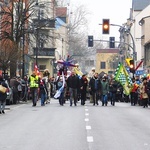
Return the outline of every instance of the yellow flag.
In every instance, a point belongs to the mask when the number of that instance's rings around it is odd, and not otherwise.
[[[132,60],[132,58],[127,58],[126,61],[127,65],[130,66],[130,60]]]

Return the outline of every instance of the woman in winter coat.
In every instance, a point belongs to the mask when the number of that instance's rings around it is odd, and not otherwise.
[[[45,78],[44,78],[42,79],[41,79],[39,87],[40,89],[41,105],[41,106],[45,106],[45,102],[47,98],[47,93],[48,93],[46,85]]]
[[[4,113],[3,114],[5,113],[4,109],[5,110],[6,101],[7,95],[6,91],[5,93],[0,92],[0,114]],[[0,85],[1,85],[6,88],[8,88],[6,83],[5,82],[5,81],[1,75],[0,76]]]
[[[143,108],[148,107],[148,93],[147,82],[147,78],[145,78],[147,77],[143,78],[143,82],[141,84],[140,89],[141,99],[143,104]]]

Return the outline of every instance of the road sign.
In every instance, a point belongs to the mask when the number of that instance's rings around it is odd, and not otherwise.
[[[138,75],[143,75],[145,73],[144,70],[136,70],[135,74]]]

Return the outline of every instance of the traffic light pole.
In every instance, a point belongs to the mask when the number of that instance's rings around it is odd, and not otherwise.
[[[132,47],[133,53],[133,59],[136,60],[136,48],[134,39],[130,31],[124,27],[120,25],[114,24],[109,24],[112,26],[116,26],[122,28],[120,29],[124,29],[124,31],[128,33],[130,36],[132,40],[133,44],[133,49]]]
[[[131,48],[132,50],[133,48],[130,44],[123,42],[118,41],[114,41],[114,43],[125,44]],[[94,41],[105,42],[109,42],[111,41],[105,40],[93,40]]]
[[[120,27],[121,29],[124,29],[125,32],[127,32],[130,35],[131,38],[133,43],[133,47],[129,44],[124,42],[119,42],[119,43],[123,43],[129,46],[130,48],[132,48],[133,51],[133,59],[136,60],[136,46],[135,46],[135,42],[133,37],[129,30],[124,27],[120,25],[117,25],[117,24],[109,24],[110,26],[117,26],[117,27]],[[99,24],[99,25],[103,25],[103,24]],[[118,42],[117,43],[118,43]]]

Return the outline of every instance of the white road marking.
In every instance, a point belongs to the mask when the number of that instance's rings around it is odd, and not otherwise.
[[[88,111],[88,109],[85,109],[85,111]]]
[[[86,126],[86,129],[89,130],[91,129],[91,126]]]
[[[85,118],[86,123],[88,121],[90,120],[87,118]]]
[[[86,116],[89,116],[89,113],[85,113]]]
[[[93,137],[92,136],[88,136],[87,138],[87,142],[93,142]]]

